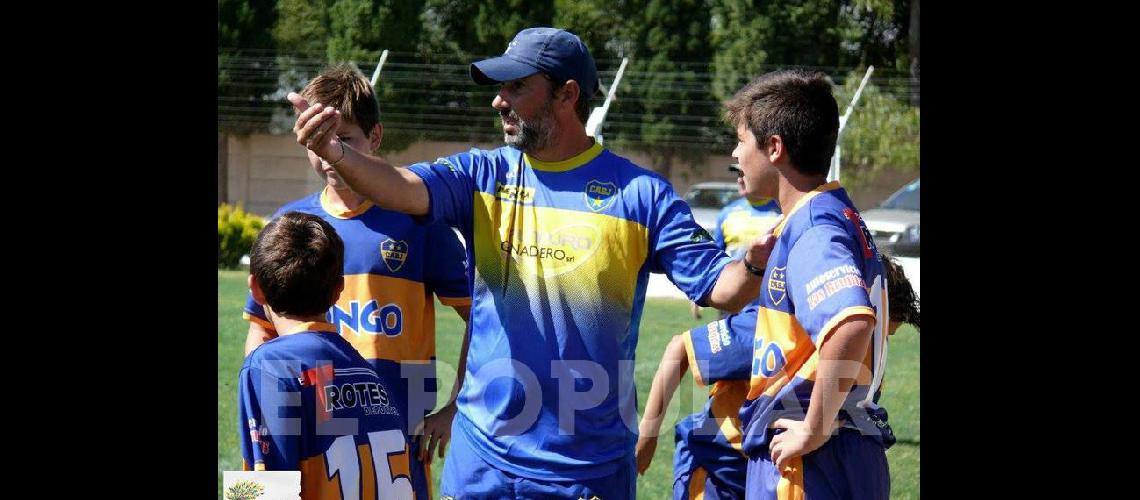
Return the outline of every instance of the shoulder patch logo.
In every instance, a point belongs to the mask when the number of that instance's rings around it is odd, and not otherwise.
[[[458,172],[456,167],[451,161],[444,157],[440,157],[433,163],[441,165],[445,165],[449,169],[452,174],[457,174]]]
[[[863,255],[865,259],[870,259],[878,252],[874,245],[874,241],[872,236],[866,226],[860,214],[849,207],[845,207],[843,211],[845,217],[852,223],[859,238],[863,251]]]
[[[698,228],[691,233],[689,238],[689,242],[694,243],[709,242],[713,241],[712,236],[703,228]]]

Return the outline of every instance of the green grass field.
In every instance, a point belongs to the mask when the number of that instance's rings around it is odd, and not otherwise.
[[[891,339],[889,364],[881,404],[890,412],[890,420],[898,441],[888,452],[892,483],[892,498],[918,498],[920,429],[919,420],[919,336],[913,328],[904,325]],[[236,395],[235,382],[242,360],[246,323],[240,316],[246,295],[245,273],[237,271],[218,271],[218,493],[221,500],[222,470],[241,470],[241,458],[237,448]],[[647,299],[645,305],[637,354],[635,373],[639,399],[639,410],[643,409],[652,379],[665,345],[673,335],[716,318],[715,310],[705,308],[702,320],[693,320],[689,313],[687,301],[671,299]],[[672,496],[672,456],[674,449],[672,431],[663,427],[653,464],[644,476],[639,477],[637,487],[639,498],[664,499]],[[452,309],[437,304],[437,357],[442,362],[454,364],[460,347],[462,324]],[[667,425],[688,414],[701,410],[708,391],[693,384],[687,375],[669,409]],[[438,483],[443,464],[438,458],[432,463],[433,491],[438,494]],[[441,394],[449,394],[451,382],[445,378],[450,370],[440,368]]]

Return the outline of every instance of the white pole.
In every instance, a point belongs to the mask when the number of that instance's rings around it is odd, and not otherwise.
[[[606,99],[602,105],[594,108],[590,115],[585,128],[587,135],[594,137],[600,144],[604,142],[601,133],[601,127],[610,106],[615,97],[621,79],[628,63],[628,57],[622,59],[622,61],[613,81],[608,90]]]
[[[869,66],[857,90],[845,111],[844,115],[840,117],[840,121],[835,150],[833,154],[831,167],[827,177],[828,182],[835,181],[840,179],[840,141],[847,122],[852,114],[864,88],[874,70],[874,66]]]
[[[371,84],[374,88],[379,78],[379,76],[382,68],[388,56],[389,52],[387,49],[383,50],[378,63],[371,78]]]
[[[858,101],[865,86],[874,70],[874,66],[869,66],[856,92],[840,120],[839,134],[841,135],[848,119],[853,112],[854,108]]]

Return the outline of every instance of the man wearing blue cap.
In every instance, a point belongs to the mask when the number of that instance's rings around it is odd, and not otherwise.
[[[299,114],[294,130],[299,142],[327,161],[354,190],[384,208],[419,216],[423,222],[440,220],[460,230],[466,239],[473,300],[469,352],[440,493],[454,498],[634,498],[635,488],[636,397],[633,380],[633,361],[649,272],[663,273],[695,302],[735,311],[756,298],[771,242],[765,237],[754,242],[741,260],[731,260],[694,221],[690,210],[664,178],[604,149],[584,132],[589,100],[599,89],[595,62],[577,35],[555,28],[529,28],[518,33],[501,56],[471,64],[471,76],[477,83],[501,85],[491,105],[501,116],[506,146],[491,151],[474,149],[402,169],[349,147],[332,134],[340,120],[336,110],[289,95]]]

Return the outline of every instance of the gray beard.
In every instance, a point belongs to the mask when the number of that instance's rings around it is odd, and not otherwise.
[[[504,140],[507,145],[528,153],[543,149],[550,145],[557,125],[552,118],[552,106],[548,106],[539,113],[537,118],[528,122],[521,119],[512,109],[508,116],[516,121],[518,132],[515,136],[504,133]]]

